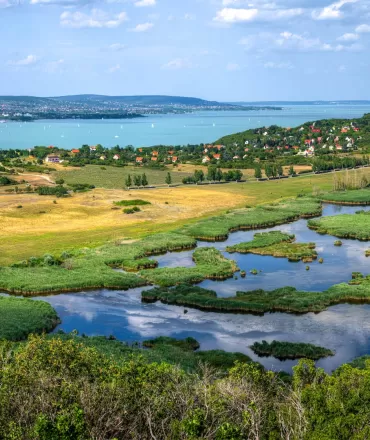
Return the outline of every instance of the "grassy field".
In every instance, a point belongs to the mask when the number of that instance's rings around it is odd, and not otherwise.
[[[0,194],[0,219],[1,225],[0,236],[2,251],[0,257],[0,265],[5,265],[35,255],[41,255],[47,252],[59,252],[67,249],[98,246],[110,240],[123,239],[136,239],[152,233],[169,231],[177,229],[185,224],[189,225],[209,216],[217,215],[231,209],[273,202],[300,194],[311,194],[319,189],[323,191],[330,191],[333,187],[333,177],[330,173],[264,182],[234,183],[224,185],[194,186],[126,191],[120,190],[96,189],[90,192],[77,194],[65,199],[59,199],[54,203],[55,198],[51,196],[40,196],[33,194]],[[143,206],[141,212],[127,217],[121,211],[112,209],[114,201],[138,199],[148,200],[152,205]],[[366,169],[362,172],[370,175],[370,169]],[[78,171],[64,171],[73,173]]]

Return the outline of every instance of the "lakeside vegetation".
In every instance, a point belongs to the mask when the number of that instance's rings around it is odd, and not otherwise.
[[[370,214],[365,211],[359,211],[354,214],[345,214],[334,216],[330,216],[314,219],[308,221],[308,227],[314,230],[320,234],[329,234],[340,238],[355,239],[365,241],[370,239]]]
[[[370,275],[366,277],[359,276],[347,283],[337,284],[322,292],[300,291],[293,287],[284,287],[268,291],[261,289],[245,292],[238,291],[235,296],[223,298],[217,297],[216,292],[201,288],[187,285],[182,285],[171,288],[165,287],[156,288],[142,292],[142,302],[153,302],[160,301],[166,304],[184,306],[206,311],[211,311],[221,313],[238,313],[263,314],[271,312],[298,313],[297,314],[313,312],[318,313],[333,305],[343,303],[370,303]]]
[[[101,439],[116,438],[122,440],[130,438],[148,440],[153,438],[239,440],[251,438],[270,439],[289,438],[308,440],[316,439],[365,440],[369,435],[370,399],[367,391],[370,386],[370,369],[368,361],[359,369],[346,364],[330,375],[315,366],[313,360],[301,360],[295,368],[291,380],[283,382],[277,374],[250,362],[237,361],[229,370],[213,370],[208,367],[197,368],[197,375],[164,361],[152,362],[148,356],[163,356],[154,349],[143,356],[115,341],[105,341],[101,338],[81,338],[57,335],[53,337],[32,336],[26,343],[15,345],[5,341],[0,342],[0,351],[8,354],[0,357],[0,433],[6,439]],[[166,346],[166,350],[176,350],[179,363],[198,352]]]
[[[269,231],[271,232],[258,233],[254,235],[254,239],[249,242],[243,242],[226,248],[226,251],[230,253],[236,252],[241,253],[249,253],[261,255],[271,255],[275,257],[283,257],[288,258],[289,261],[296,261],[303,260],[305,263],[317,258],[317,253],[315,250],[315,243],[293,243],[295,235],[283,233],[279,231]]]
[[[370,189],[366,188],[366,189],[353,190],[347,191],[339,191],[327,193],[321,196],[322,202],[327,203],[337,204],[344,205],[355,205],[364,206],[370,204]]]
[[[15,341],[26,339],[29,334],[36,333],[48,332],[54,329],[59,322],[57,314],[49,303],[42,301],[35,301],[28,299],[13,298],[0,296],[0,340],[5,339]]]
[[[278,341],[274,340],[270,343],[264,340],[261,342],[256,342],[249,347],[259,356],[272,356],[280,360],[294,359],[292,360],[303,358],[316,360],[330,356],[334,356],[334,352],[328,349],[308,343],[299,343]]]
[[[236,210],[226,214],[201,220],[183,228],[180,232],[194,237],[200,240],[211,241],[221,241],[227,239],[229,232],[240,230],[244,230],[270,227],[304,218],[318,216],[322,213],[322,208],[320,202],[312,198],[303,198],[293,199],[274,204],[259,206],[255,208],[248,208]]]

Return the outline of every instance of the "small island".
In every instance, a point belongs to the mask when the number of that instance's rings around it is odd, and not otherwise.
[[[278,341],[275,340],[270,343],[264,340],[261,342],[256,342],[250,347],[254,353],[261,357],[265,357],[272,356],[280,360],[285,360],[289,359],[293,360],[303,358],[316,360],[330,356],[334,356],[334,352],[326,348],[307,343],[298,343]]]

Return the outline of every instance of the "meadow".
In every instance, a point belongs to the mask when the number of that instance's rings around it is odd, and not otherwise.
[[[330,192],[325,194],[320,198],[323,202],[336,204],[347,205],[355,205],[364,206],[370,204],[370,190],[366,188],[367,189],[362,189],[347,191],[342,191]]]
[[[67,249],[76,249],[84,247],[97,247],[109,241],[120,239],[138,239],[153,233],[173,231],[187,225],[191,225],[207,217],[223,214],[228,210],[249,206],[253,207],[300,195],[329,191],[333,189],[333,176],[329,173],[263,182],[231,183],[226,185],[184,186],[174,188],[146,189],[126,191],[122,189],[95,189],[87,193],[79,193],[64,199],[59,199],[54,203],[55,197],[12,193],[0,194],[0,220],[2,224],[0,235],[2,250],[0,257],[0,265],[6,265],[22,259],[52,251],[57,253]],[[152,204],[142,207],[140,212],[132,216],[123,214],[119,209],[112,209],[114,202],[139,198]],[[72,173],[79,171],[68,168],[63,172]],[[363,172],[370,173],[370,169],[366,168]],[[119,176],[120,188],[123,180]],[[122,168],[113,168],[116,172]],[[355,169],[347,173],[356,173]],[[91,181],[76,183],[92,183]]]

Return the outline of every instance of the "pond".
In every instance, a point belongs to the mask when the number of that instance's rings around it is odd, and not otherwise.
[[[318,365],[330,371],[358,356],[370,353],[370,305],[338,305],[318,314],[310,313],[298,316],[282,313],[269,313],[262,316],[229,314],[205,312],[189,308],[186,315],[183,307],[165,305],[160,303],[148,304],[141,303],[142,288],[125,291],[115,291],[105,290],[57,295],[39,298],[49,302],[57,311],[62,320],[59,329],[69,332],[75,329],[87,335],[113,335],[123,341],[134,342],[158,336],[169,336],[180,338],[191,336],[199,341],[203,350],[219,348],[228,351],[241,351],[270,369],[289,371],[296,361],[279,361],[273,358],[259,358],[248,348],[254,341],[271,340],[312,343],[334,350],[336,356],[317,361]],[[307,262],[292,263],[285,259],[247,254],[230,254],[225,251],[226,246],[244,241],[249,241],[258,230],[231,233],[227,241],[216,243],[198,242],[198,246],[214,246],[223,251],[226,257],[236,260],[240,268],[247,271],[247,277],[220,281],[206,280],[198,285],[216,291],[219,296],[233,296],[237,290],[245,291],[262,288],[267,290],[289,285],[303,290],[322,291],[334,284],[350,281],[353,270],[369,274],[370,258],[365,258],[365,250],[369,247],[368,243],[351,240],[342,240],[343,247],[334,247],[335,237],[317,234],[307,228],[307,220],[301,220],[266,230],[279,230],[295,234],[297,242],[316,242],[318,255],[324,259],[324,263],[309,263],[310,271],[306,270]],[[160,267],[192,266],[192,251],[168,253],[157,258]],[[324,205],[323,216],[355,212],[363,208],[332,205]],[[261,271],[256,275],[250,275],[251,268]]]

